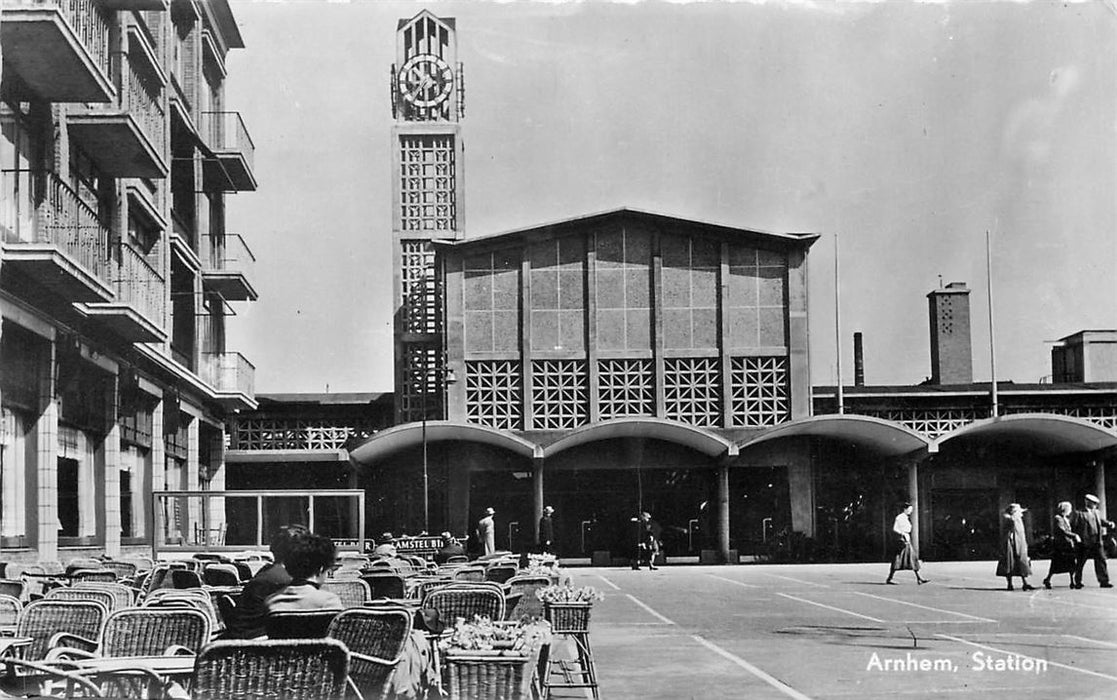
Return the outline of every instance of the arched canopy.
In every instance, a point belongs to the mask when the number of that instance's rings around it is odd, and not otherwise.
[[[1117,446],[1117,433],[1084,419],[1047,413],[1021,413],[980,420],[967,424],[941,436],[935,441],[938,446],[969,440],[1010,445],[1042,455],[1054,455],[1092,452]]]
[[[481,425],[451,421],[427,421],[425,430],[427,444],[458,441],[492,446],[504,449],[522,457],[531,458],[538,456],[539,448],[533,443],[509,432]],[[422,422],[414,422],[393,427],[376,434],[350,452],[350,460],[363,465],[373,464],[401,451],[422,446],[424,429]]]
[[[741,453],[751,447],[781,438],[796,437],[817,437],[833,439],[863,447],[885,457],[895,457],[922,450],[934,451],[933,441],[901,424],[877,417],[851,414],[827,414],[795,420],[775,427],[754,438],[744,441],[738,445]]]
[[[597,441],[622,438],[635,438],[656,439],[684,446],[711,457],[735,454],[735,444],[707,430],[670,420],[648,417],[634,417],[614,419],[579,427],[543,449],[543,457],[550,457],[574,447]]]

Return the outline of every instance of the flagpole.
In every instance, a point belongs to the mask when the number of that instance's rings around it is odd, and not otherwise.
[[[999,416],[998,394],[995,351],[994,318],[991,252],[991,239],[990,232],[986,230],[987,285],[990,356],[991,386],[991,415],[995,418]]]

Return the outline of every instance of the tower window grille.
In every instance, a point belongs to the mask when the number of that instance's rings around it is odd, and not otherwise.
[[[406,422],[428,419],[438,419],[442,417],[441,388],[438,365],[440,354],[438,347],[433,344],[409,344],[404,348],[402,385],[401,418]]]
[[[716,358],[667,358],[665,362],[664,385],[666,417],[678,421],[701,427],[717,427],[721,412],[721,399],[719,363]]]
[[[401,232],[427,231],[432,232],[453,232],[456,228],[456,164],[454,139],[451,134],[437,135],[406,135],[401,137],[400,145],[401,169],[400,180]]]
[[[499,429],[522,430],[522,386],[519,362],[514,360],[496,360],[492,361],[471,361],[466,363],[466,414],[469,422]]]
[[[586,423],[588,418],[588,400],[586,362],[580,360],[541,360],[532,362],[532,402],[535,429],[553,430],[573,428]]]
[[[603,420],[631,416],[654,416],[655,402],[652,360],[646,359],[604,359],[598,361],[598,386],[600,418]]]
[[[441,320],[439,310],[439,283],[434,267],[434,252],[430,242],[425,240],[403,240],[401,244],[401,309],[405,331],[413,333],[441,333]]]
[[[731,383],[732,423],[738,427],[760,427],[773,426],[787,421],[790,417],[787,362],[787,357],[731,357],[730,379]]]

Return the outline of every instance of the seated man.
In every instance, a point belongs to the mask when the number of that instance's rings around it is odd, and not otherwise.
[[[270,548],[275,561],[259,570],[253,578],[245,585],[229,618],[225,620],[226,626],[225,638],[243,639],[259,637],[265,635],[266,599],[273,594],[283,589],[291,583],[291,577],[286,569],[285,562],[292,543],[309,533],[306,527],[299,525],[288,525],[279,529],[271,539]]]
[[[466,556],[466,549],[453,536],[449,531],[440,533],[444,543],[442,548],[438,550],[434,556],[434,561],[439,564],[446,563],[449,558],[456,556]]]
[[[336,547],[328,537],[309,533],[293,542],[286,558],[286,569],[291,578],[290,585],[266,598],[265,603],[268,613],[303,611],[341,611],[344,606],[336,593],[321,590],[321,585],[336,559]]]

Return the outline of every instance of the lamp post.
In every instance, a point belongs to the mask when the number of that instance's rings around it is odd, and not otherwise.
[[[428,415],[428,403],[424,400],[421,421],[423,499],[423,528],[426,534],[430,536],[429,507],[429,473],[427,427]],[[444,410],[445,398],[445,387],[456,381],[453,370],[444,366],[430,367],[435,383],[442,395],[443,400],[440,406],[440,413]]]

